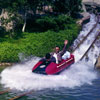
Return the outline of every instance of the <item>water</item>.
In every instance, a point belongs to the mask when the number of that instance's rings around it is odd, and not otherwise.
[[[96,54],[98,51],[98,49],[95,45],[93,51],[91,48],[89,55],[88,54],[89,59],[88,60],[84,59],[83,61],[79,61],[74,64],[68,69],[67,69],[59,75],[51,75],[45,76],[47,75],[41,75],[33,73],[32,72],[32,67],[41,59],[37,57],[33,57],[28,61],[25,59],[25,62],[18,64],[15,65],[11,67],[9,67],[3,70],[0,75],[0,91],[6,89],[6,88],[10,88],[11,90],[10,92],[2,95],[0,95],[0,100],[7,100],[13,97],[22,93],[27,92],[31,90],[35,90],[32,93],[22,98],[19,99],[22,100],[99,100],[100,98],[100,74],[94,68],[94,63],[93,63],[96,58]],[[93,16],[95,15],[91,16],[91,23],[87,23],[89,24],[85,25],[89,27],[89,29],[93,26],[95,22],[95,17]],[[75,53],[75,57],[81,57],[79,56],[81,51],[76,54]],[[86,31],[90,31],[87,29],[87,27],[82,31],[88,32]],[[24,58],[20,57],[23,58],[22,60],[22,62]],[[22,57],[22,53],[21,55]]]
[[[34,57],[32,59],[27,62],[23,64],[18,64],[15,66],[8,68],[5,69],[1,74],[1,81],[2,85],[0,88],[2,89],[8,87],[10,87],[12,90],[7,94],[0,96],[0,100],[6,100],[10,99],[10,98],[25,92],[32,90],[34,90],[32,93],[20,99],[21,100],[67,100],[65,99],[72,100],[78,100],[82,99],[87,100],[100,100],[97,98],[100,98],[100,90],[99,92],[100,84],[100,79],[99,74],[95,69],[94,71],[94,66],[91,64],[93,63],[81,61],[72,65],[68,70],[66,70],[59,75],[50,75],[48,76],[35,74],[31,72],[32,66],[41,58]]]
[[[95,29],[95,31],[94,29],[92,33],[91,31],[91,33],[83,43],[77,50],[75,50],[73,54],[75,55],[75,62],[79,61],[83,55],[88,49],[92,43],[99,32],[100,26],[98,23],[97,26]],[[96,23],[97,17],[96,19],[95,15],[91,15],[90,20],[90,22],[84,26],[84,27],[77,38],[74,42],[73,45],[75,48],[77,46],[77,42],[80,40],[81,41],[88,33],[91,29]],[[92,61],[94,65],[95,64],[97,57],[98,59],[99,53],[100,52],[98,47],[95,45],[93,45],[95,46],[91,49],[89,54],[87,55],[89,59],[89,62],[91,59],[91,63]]]
[[[82,27],[82,31],[81,29],[79,36],[78,34],[77,40],[76,38],[73,44],[73,48],[76,48],[78,43],[82,40],[83,40],[83,38],[89,33],[87,32],[91,32],[90,31],[96,23],[97,18],[96,17],[94,14],[91,14],[90,17],[90,22],[86,24]],[[80,40],[80,41],[79,42],[79,40]]]
[[[5,86],[5,87],[9,87],[13,89],[22,90],[22,91],[25,90],[39,90],[47,88],[54,89],[52,88],[56,89],[54,88],[64,87],[73,88],[77,86],[80,86],[86,83],[88,84],[92,84],[92,80],[96,78],[96,74],[95,73],[92,69],[90,65],[90,64],[84,62],[80,62],[76,63],[75,64],[71,66],[69,70],[66,70],[59,75],[47,75],[49,76],[43,75],[39,75],[31,72],[33,66],[32,65],[36,63],[33,62],[37,60],[34,57],[31,61],[30,63],[30,61],[26,63],[21,65],[22,64],[19,64],[11,68],[8,68],[3,71],[2,70],[1,77],[1,83],[6,85]],[[32,64],[31,66],[27,64],[30,64],[31,62]],[[73,74],[74,72],[74,76]],[[92,66],[93,68],[93,65]],[[91,77],[88,77],[89,76]]]

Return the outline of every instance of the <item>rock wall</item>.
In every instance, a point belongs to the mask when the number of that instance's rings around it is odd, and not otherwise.
[[[84,12],[80,14],[84,17],[82,18],[76,22],[78,23],[76,24],[82,25],[88,23],[90,20],[90,14],[88,12]]]
[[[9,19],[9,13],[5,9],[3,9],[1,15],[0,15],[0,26],[2,26],[5,27],[6,31],[8,31],[11,30],[13,27],[12,27],[13,26],[13,22],[11,21],[9,23],[6,23],[6,20],[8,20]],[[2,22],[2,19],[3,19],[3,22]],[[2,24],[3,23],[3,24]]]
[[[99,69],[100,69],[100,55],[99,57],[96,64],[96,68]]]
[[[100,5],[100,0],[81,0],[84,2],[82,3],[87,3]]]

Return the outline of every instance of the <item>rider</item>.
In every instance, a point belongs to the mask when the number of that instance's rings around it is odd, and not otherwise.
[[[64,47],[62,51],[60,51],[60,49],[57,45],[54,49],[54,52],[51,53],[51,56],[55,57],[56,61],[57,64],[62,61],[62,57],[66,51],[66,45],[68,44],[68,40],[65,40],[64,43]]]
[[[64,42],[64,46],[63,50],[60,51],[60,49],[57,45],[54,49],[54,52],[50,53],[47,53],[44,58],[43,58],[40,60],[44,62],[44,64],[52,62],[58,63],[57,64],[62,61],[63,58],[64,60],[70,57],[70,53],[67,51],[66,50],[66,45],[68,44],[68,40],[65,40]]]
[[[53,56],[52,57],[50,53],[46,53],[45,57],[44,57],[39,61],[43,61],[43,65],[47,65],[51,63],[52,62],[56,62],[56,60]]]

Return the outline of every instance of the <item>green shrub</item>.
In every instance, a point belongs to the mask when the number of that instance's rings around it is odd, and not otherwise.
[[[22,53],[26,55],[24,56],[28,56],[32,55],[42,57],[47,53],[50,52],[52,52],[52,50],[56,45],[60,47],[62,49],[64,44],[64,40],[66,39],[70,42],[69,43],[67,47],[68,48],[71,44],[75,38],[76,38],[80,28],[75,24],[68,24],[68,26],[69,28],[64,30],[58,31],[60,32],[55,32],[50,30],[46,32],[42,32],[37,34],[38,33],[23,33],[23,37],[20,38],[16,40],[7,38],[8,37],[1,39],[0,37],[0,62],[18,62],[19,60],[19,56],[18,58],[19,53]]]
[[[37,19],[36,23],[37,23],[40,30],[43,31],[52,30],[56,31],[60,29],[59,28],[56,22],[55,23],[55,19],[52,17],[45,16],[45,17],[40,18],[42,19]]]
[[[32,20],[28,20],[27,23],[27,28],[26,26],[27,31],[32,32],[34,31],[39,32],[44,32],[49,30],[53,31],[57,31],[55,32],[62,30],[71,28],[69,26],[69,25],[74,23],[75,24],[74,18],[73,20],[71,17],[70,17],[66,15],[59,15],[55,16],[47,15],[48,16],[43,16],[35,18]]]
[[[10,43],[6,42],[5,42],[1,44],[0,45],[1,49],[0,50],[0,61],[3,62],[15,62],[16,61],[17,62],[19,60],[18,55],[19,49],[17,45],[14,45]]]
[[[4,28],[0,26],[0,37],[4,37],[6,34],[5,29]]]
[[[61,30],[68,29],[68,25],[72,23],[75,23],[73,19],[71,17],[63,15],[59,15],[56,19],[55,17],[55,20],[59,28],[59,30]]]

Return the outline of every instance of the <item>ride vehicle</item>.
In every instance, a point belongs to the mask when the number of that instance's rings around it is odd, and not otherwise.
[[[48,64],[44,64],[44,62],[43,61],[39,61],[34,67],[33,65],[32,72],[40,74],[45,74],[49,75],[58,74],[60,73],[71,65],[75,62],[74,55],[71,54],[70,56],[71,57],[65,60],[61,59],[63,60],[58,64],[54,63],[55,62],[51,62]]]

